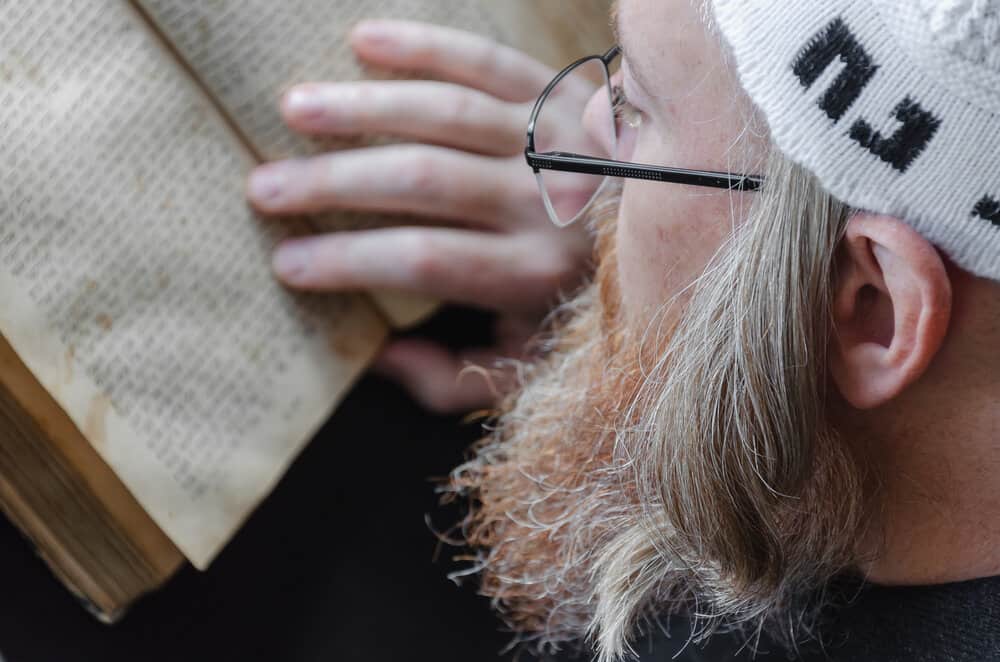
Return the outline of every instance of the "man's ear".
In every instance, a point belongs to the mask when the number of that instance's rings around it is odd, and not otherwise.
[[[875,408],[891,400],[922,375],[942,345],[950,321],[952,296],[950,281],[942,259],[934,247],[912,228],[896,218],[860,212],[850,219],[838,250],[833,317],[834,327],[829,356],[831,376],[845,399],[856,408]]]

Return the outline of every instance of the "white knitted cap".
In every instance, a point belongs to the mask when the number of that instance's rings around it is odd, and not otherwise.
[[[713,0],[717,22],[734,53],[742,84],[765,115],[778,148],[816,174],[828,192],[851,206],[903,218],[965,270],[1000,281],[1000,0]]]

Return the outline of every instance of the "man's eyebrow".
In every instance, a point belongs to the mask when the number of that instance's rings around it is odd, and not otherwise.
[[[612,33],[616,43],[620,43],[621,39],[619,21],[619,0],[613,0],[610,10],[610,17]]]
[[[629,55],[630,51],[623,35],[619,9],[619,4],[618,0],[613,1],[611,13],[611,26],[615,41],[621,50],[621,57],[628,60],[629,65],[628,70],[635,82],[650,99],[655,99],[656,95],[652,91],[653,88],[643,74],[642,69],[638,64],[637,60],[633,58]]]

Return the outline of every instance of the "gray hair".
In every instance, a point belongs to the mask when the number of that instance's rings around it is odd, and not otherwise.
[[[826,418],[827,348],[832,327],[831,308],[835,278],[835,252],[850,210],[823,191],[813,176],[773,149],[766,170],[766,184],[757,195],[748,214],[698,282],[667,348],[646,371],[641,389],[625,416],[616,444],[617,465],[628,467],[643,515],[609,542],[593,565],[594,614],[589,628],[602,662],[623,656],[637,621],[666,604],[685,604],[700,616],[699,633],[705,635],[720,625],[766,627],[790,645],[808,629],[820,605],[813,597],[831,578],[858,563],[871,487],[849,445],[835,436]]]

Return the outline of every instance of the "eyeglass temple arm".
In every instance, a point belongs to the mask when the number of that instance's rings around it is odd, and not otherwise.
[[[743,191],[757,191],[764,182],[762,177],[748,175],[635,164],[562,152],[552,152],[538,153],[527,147],[525,154],[528,165],[537,173],[543,170],[574,172],[620,178],[639,179]]]

